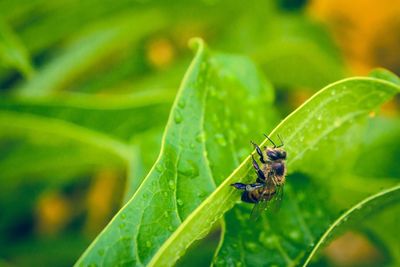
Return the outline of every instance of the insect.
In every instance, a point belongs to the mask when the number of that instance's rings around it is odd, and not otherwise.
[[[273,147],[265,147],[265,155],[258,145],[253,142],[251,142],[259,156],[259,159],[262,164],[261,169],[260,167],[252,154],[252,164],[256,172],[257,176],[256,182],[251,184],[235,183],[230,185],[238,189],[243,191],[241,198],[242,201],[255,204],[251,213],[251,219],[257,219],[264,210],[270,207],[274,206],[275,209],[278,209],[283,196],[283,189],[285,182],[286,168],[285,161],[287,156],[286,151],[282,148],[284,144],[280,136],[278,134],[281,144],[277,146],[266,134],[266,138],[272,143]]]

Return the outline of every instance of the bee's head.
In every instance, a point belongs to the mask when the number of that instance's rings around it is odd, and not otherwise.
[[[267,149],[267,155],[270,160],[276,160],[281,159],[285,160],[286,158],[286,151],[282,149],[278,148],[274,148],[272,149]]]

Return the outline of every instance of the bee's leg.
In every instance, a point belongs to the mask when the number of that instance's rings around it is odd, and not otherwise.
[[[274,185],[274,186],[278,186],[278,183],[277,182],[274,174],[273,174],[270,176],[272,181]]]
[[[230,185],[234,187],[237,189],[244,190],[249,192],[254,190],[256,189],[264,186],[264,183],[245,184],[243,183],[235,183]]]
[[[259,158],[261,162],[265,164],[267,162],[265,162],[263,154],[259,146],[252,141],[250,141],[252,145],[253,145],[256,150],[257,154],[261,157]]]
[[[252,154],[252,162],[253,166],[256,171],[258,177],[257,180],[258,182],[265,181],[265,176],[261,169],[260,168],[258,164],[255,160]]]
[[[249,192],[262,187],[266,185],[263,183],[253,183],[255,184],[250,184],[246,185],[246,186],[245,190]]]
[[[255,184],[250,184],[246,185],[245,191],[242,193],[241,200],[248,203],[257,203],[258,201],[258,200],[254,198],[251,192],[257,189],[265,186],[265,184],[263,183],[253,183]]]
[[[247,184],[239,183],[235,183],[230,185],[234,187],[237,189],[242,190],[246,190],[246,188]]]

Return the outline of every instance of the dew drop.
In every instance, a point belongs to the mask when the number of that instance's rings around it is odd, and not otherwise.
[[[215,135],[215,137],[218,143],[222,146],[226,146],[227,144],[227,142],[223,134],[219,133]]]
[[[193,143],[191,143],[190,146],[191,149],[195,148],[195,144]]]
[[[186,101],[182,99],[178,102],[178,106],[183,109],[183,107],[184,109],[186,105]]]
[[[125,219],[126,218],[126,214],[125,213],[121,213],[120,217],[122,218],[120,219]]]
[[[202,132],[198,134],[195,139],[197,142],[202,143],[204,140],[204,135]]]
[[[177,110],[175,113],[174,117],[174,121],[178,124],[182,122],[183,120],[183,118],[180,112]]]
[[[334,121],[334,126],[337,127],[338,127],[342,124],[341,120],[337,119]]]
[[[199,170],[197,166],[193,161],[187,160],[181,160],[179,163],[178,170],[179,174],[186,176],[190,178],[194,178],[198,176],[199,176]]]
[[[164,213],[164,217],[167,218],[169,217],[169,214],[166,210]]]
[[[199,198],[202,198],[206,196],[206,193],[204,192],[198,192],[197,195]]]
[[[301,235],[299,231],[295,230],[291,231],[290,231],[289,235],[291,239],[296,240],[294,241],[299,241],[301,237]]]
[[[150,241],[146,241],[146,246],[150,248],[152,244]]]
[[[332,96],[336,94],[336,90],[332,90],[331,93]]]
[[[126,225],[125,223],[120,223],[119,226],[120,229],[124,229]]]
[[[266,247],[270,249],[275,247],[275,237],[270,234],[268,235],[264,232],[262,232],[259,237],[259,241]]]
[[[256,243],[252,242],[246,242],[245,245],[245,247],[251,251],[256,251],[258,247]]]
[[[181,199],[177,199],[177,203],[180,207],[181,206],[183,205],[183,201]]]
[[[174,189],[175,188],[175,184],[173,180],[169,180],[168,184],[171,189]]]
[[[173,232],[174,228],[171,226],[169,226],[168,229],[170,232]]]
[[[225,260],[221,258],[219,259],[218,260],[217,258],[216,265],[222,266],[226,266],[227,265]]]
[[[166,191],[164,191],[163,194],[166,198],[168,196],[168,192]]]
[[[163,170],[163,166],[161,164],[157,164],[156,166],[156,170],[159,172],[162,172]]]
[[[105,254],[105,250],[103,249],[99,249],[98,252],[99,255],[102,256]]]

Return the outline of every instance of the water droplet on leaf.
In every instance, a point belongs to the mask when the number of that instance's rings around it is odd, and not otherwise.
[[[174,121],[178,124],[182,122],[183,120],[183,118],[181,114],[177,109],[174,116]]]
[[[289,235],[291,239],[296,240],[294,241],[299,241],[301,237],[301,233],[300,232],[296,230],[291,230],[293,231],[290,231]]]
[[[178,102],[178,106],[183,109],[186,105],[185,99],[184,101],[183,99]]]
[[[102,256],[105,254],[105,250],[103,249],[99,249],[98,252],[99,255]]]
[[[245,242],[245,247],[251,251],[256,251],[258,247],[256,243],[252,242]]]
[[[204,141],[204,134],[203,133],[199,133],[196,137],[195,140],[200,143]]]
[[[177,203],[180,207],[181,206],[183,205],[183,201],[181,199],[177,199]]]
[[[175,182],[173,180],[169,180],[168,184],[171,189],[174,189],[175,187]]]
[[[227,142],[223,134],[219,133],[215,135],[215,137],[218,143],[222,146],[226,146],[227,144]]]

